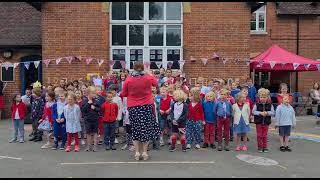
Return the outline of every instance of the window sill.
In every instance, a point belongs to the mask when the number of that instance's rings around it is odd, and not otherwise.
[[[250,31],[250,35],[267,35],[268,33],[269,32],[263,31]]]

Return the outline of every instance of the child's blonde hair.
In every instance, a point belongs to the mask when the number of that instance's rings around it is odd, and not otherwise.
[[[183,92],[185,91],[180,90],[176,90],[173,92],[173,96],[176,101],[180,102],[184,102],[187,98],[187,95]]]
[[[76,96],[74,92],[69,92],[67,97],[69,98],[70,96],[75,102],[76,100]]]
[[[221,89],[220,93],[223,94],[229,95],[227,94],[229,93],[228,89],[224,88],[222,89]]]
[[[259,97],[263,96],[267,96],[269,99],[270,93],[270,91],[269,90],[264,88],[260,88],[258,91],[258,95]]]
[[[88,94],[89,93],[92,92],[96,92],[96,87],[92,86],[89,86],[87,89]]]
[[[211,92],[208,92],[205,96],[206,101],[208,99],[213,100],[211,101],[215,100],[216,95],[213,91],[209,91]]]
[[[242,96],[246,96],[244,92],[239,92],[236,96],[235,98],[236,102],[240,102],[239,101],[241,97]]]
[[[200,88],[196,87],[193,87],[190,91],[190,93],[193,97],[195,102],[200,102]]]

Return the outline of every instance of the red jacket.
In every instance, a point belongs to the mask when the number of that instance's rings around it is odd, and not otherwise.
[[[189,120],[198,121],[204,121],[204,113],[203,108],[201,104],[202,103],[198,103],[193,107],[192,108],[192,103],[190,102],[188,106],[188,118]]]
[[[13,103],[11,107],[12,119],[16,118],[15,117],[16,110],[18,110],[19,115],[20,119],[20,120],[24,120],[26,116],[27,109],[26,105],[22,102],[21,102],[17,104],[15,103]]]
[[[101,107],[102,115],[103,113],[102,121],[105,122],[111,123],[116,121],[118,113],[118,108],[117,104],[113,103],[105,102]]]
[[[44,107],[42,118],[42,120],[45,120],[47,117],[49,121],[52,125],[53,124],[52,109],[52,105],[51,107],[47,107],[47,102]]]
[[[153,95],[151,89],[152,86],[157,87],[158,85],[157,79],[151,75],[147,74],[139,77],[129,77],[125,80],[121,94],[122,97],[127,97],[127,106],[128,108],[138,106],[149,105],[153,105],[154,101]]]
[[[172,101],[172,97],[168,95],[167,94],[167,98],[165,99],[161,98],[160,101],[160,110],[163,111],[168,111],[166,110],[170,109],[171,101]]]

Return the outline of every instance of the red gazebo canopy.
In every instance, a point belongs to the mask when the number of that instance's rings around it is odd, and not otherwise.
[[[250,67],[251,69],[255,69],[255,71],[315,71],[320,70],[320,61],[318,61],[303,57],[290,52],[282,48],[275,44],[268,49],[264,52],[254,58],[250,60]]]

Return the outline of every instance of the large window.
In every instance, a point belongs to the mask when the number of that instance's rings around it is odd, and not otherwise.
[[[251,14],[251,32],[253,33],[266,32],[266,5],[264,5],[257,10]]]
[[[150,69],[158,69],[162,67],[176,69],[180,69],[179,60],[182,60],[183,31],[182,22],[182,2],[111,2],[110,29],[110,53],[110,59],[116,61],[112,67],[112,69],[120,69],[122,68],[131,69],[136,61],[142,60],[145,62],[150,62]]]

